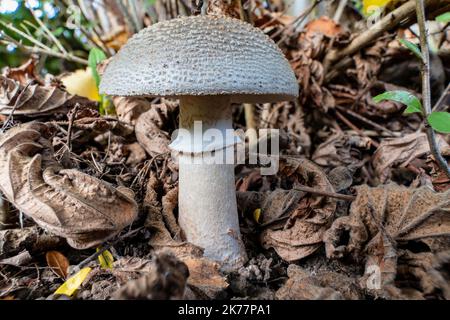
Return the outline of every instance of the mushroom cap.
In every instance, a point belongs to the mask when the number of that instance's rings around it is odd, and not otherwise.
[[[275,43],[260,30],[245,22],[233,18],[213,16],[193,16],[169,20],[155,24],[142,30],[131,38],[121,49],[107,66],[101,80],[100,93],[121,96],[160,96],[169,97],[223,95],[230,95],[232,103],[251,102],[258,103],[291,100],[298,96],[298,83],[288,61]]]

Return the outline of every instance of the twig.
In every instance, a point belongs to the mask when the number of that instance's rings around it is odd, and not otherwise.
[[[428,123],[427,118],[432,112],[431,103],[430,69],[430,59],[427,38],[427,32],[425,18],[425,6],[423,0],[416,0],[416,7],[417,19],[420,32],[420,44],[422,55],[422,62],[421,66],[422,72],[422,91],[423,109],[426,127],[426,132],[431,152],[439,166],[446,174],[450,179],[450,168],[444,158],[441,154],[436,139],[435,133],[433,129]]]
[[[439,99],[435,104],[432,110],[433,112],[436,111],[440,111],[442,107],[441,105],[443,105],[443,102],[446,96],[450,94],[450,81],[449,83]]]
[[[340,0],[337,8],[334,15],[333,20],[337,23],[339,23],[340,20],[345,8],[347,4],[348,0]]]
[[[130,231],[123,235],[118,237],[118,238],[102,247],[98,252],[96,252],[85,259],[75,266],[73,268],[70,273],[68,277],[70,277],[79,271],[87,265],[92,261],[94,260],[104,252],[120,241],[126,238],[130,237],[134,235],[144,228],[145,227],[140,227],[136,229],[131,231]]]
[[[67,133],[67,144],[69,151],[72,151],[72,134],[73,124],[76,117],[77,112],[79,108],[79,104],[77,103],[74,108],[73,107],[72,113],[70,116]]]
[[[67,54],[67,52],[66,50],[61,43],[54,35],[45,25],[41,20],[36,14],[31,5],[30,4],[29,9],[30,11],[36,21],[42,29],[49,37],[62,53]]]
[[[0,20],[0,25],[19,35],[20,36],[25,39],[44,50],[52,52],[53,50],[49,47],[45,45],[41,42],[35,39],[26,33],[17,28],[11,23],[8,24],[3,21]]]
[[[410,0],[388,14],[370,28],[358,36],[345,48],[334,49],[327,54],[324,60],[324,68],[326,72],[333,64],[345,57],[350,56],[368,44],[375,40],[385,32],[393,28],[405,19],[414,15],[414,9],[415,7],[414,0]],[[427,5],[438,3],[441,0],[424,0]]]
[[[382,126],[363,116],[349,109],[340,106],[336,106],[339,110],[373,127],[392,136],[396,137],[399,136],[399,135],[392,131]]]
[[[131,29],[133,33],[139,31],[139,27],[136,23],[138,22],[136,21],[135,21],[125,5],[122,1],[123,0],[116,0],[116,3],[118,7],[119,7],[123,14],[124,19],[126,20],[127,24]]]
[[[0,40],[0,43],[5,44],[9,44],[11,43],[15,45],[19,48],[25,51],[30,53],[34,53],[38,52],[44,54],[45,54],[70,61],[76,62],[84,65],[88,65],[88,61],[85,59],[75,56],[71,54],[65,54],[51,50],[50,51],[43,49],[39,47],[33,47],[25,45],[23,43],[16,41],[10,41]]]
[[[336,109],[335,113],[338,118],[342,121],[349,127],[355,131],[360,135],[368,138],[371,142],[371,144],[377,148],[378,148],[379,144],[378,142],[374,140],[366,134],[356,126],[349,120],[343,115],[338,111]]]
[[[318,195],[330,197],[342,200],[349,201],[353,201],[357,198],[356,197],[352,195],[348,195],[332,192],[331,192],[320,190],[305,186],[295,186],[297,187],[293,188],[295,190]]]

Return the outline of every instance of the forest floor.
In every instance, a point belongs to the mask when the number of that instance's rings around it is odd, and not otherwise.
[[[219,264],[203,257],[201,249],[185,241],[178,223],[178,168],[168,149],[171,133],[178,128],[179,107],[177,100],[111,97],[116,114],[105,115],[98,112],[98,103],[66,92],[59,75],[41,77],[36,69],[38,61],[34,58],[17,68],[6,68],[0,77],[0,112],[3,125],[0,137],[0,188],[5,196],[0,207],[0,299],[157,299],[450,299],[450,179],[431,152],[421,113],[404,114],[406,105],[392,100],[374,101],[373,97],[388,91],[403,90],[422,98],[421,63],[415,54],[399,42],[398,38],[406,38],[420,47],[419,40],[410,27],[415,18],[415,12],[410,12],[406,23],[387,28],[374,38],[366,33],[370,28],[350,10],[344,12],[341,25],[326,17],[318,18],[295,31],[296,18],[265,9],[253,14],[252,21],[277,43],[290,62],[300,84],[300,98],[295,102],[251,105],[255,128],[279,128],[280,160],[278,174],[270,176],[261,175],[259,167],[252,165],[236,165],[236,188],[241,229],[249,261],[236,272],[221,272]],[[441,24],[442,30],[433,35],[437,47],[431,53],[431,104],[434,111],[449,111],[450,31]],[[236,129],[247,129],[249,118],[242,105],[233,105],[233,122]],[[450,161],[450,135],[436,132],[436,145],[446,161]],[[360,35],[369,38],[355,50],[348,50]],[[75,286],[59,288],[71,276]],[[132,224],[124,228],[124,223],[133,218]]]

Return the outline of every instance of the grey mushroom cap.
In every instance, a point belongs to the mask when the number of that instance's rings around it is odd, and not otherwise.
[[[298,83],[288,61],[275,43],[260,30],[245,22],[232,18],[212,16],[192,16],[161,22],[144,29],[132,37],[121,49],[107,66],[100,83],[100,92],[111,95],[124,96],[159,96],[170,97],[216,95],[230,95],[232,103],[252,102],[256,103],[292,100],[298,96]]]

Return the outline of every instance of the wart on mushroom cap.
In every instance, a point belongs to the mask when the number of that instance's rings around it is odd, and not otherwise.
[[[107,67],[101,81],[100,92],[120,96],[160,96],[180,98],[180,128],[187,129],[191,136],[189,141],[200,141],[196,148],[190,143],[186,143],[180,136],[170,145],[173,150],[180,152],[179,181],[179,222],[186,235],[188,241],[205,248],[205,255],[221,262],[226,269],[236,269],[247,260],[240,236],[234,181],[234,164],[192,164],[189,160],[193,158],[207,157],[206,151],[223,150],[240,141],[236,136],[212,145],[202,135],[209,128],[219,129],[225,136],[225,131],[232,128],[231,103],[251,102],[258,103],[291,100],[298,96],[298,84],[289,63],[275,43],[260,30],[237,19],[213,16],[195,16],[161,22],[147,28],[137,34],[120,50]],[[202,132],[198,133],[193,130],[194,121],[202,121]]]

